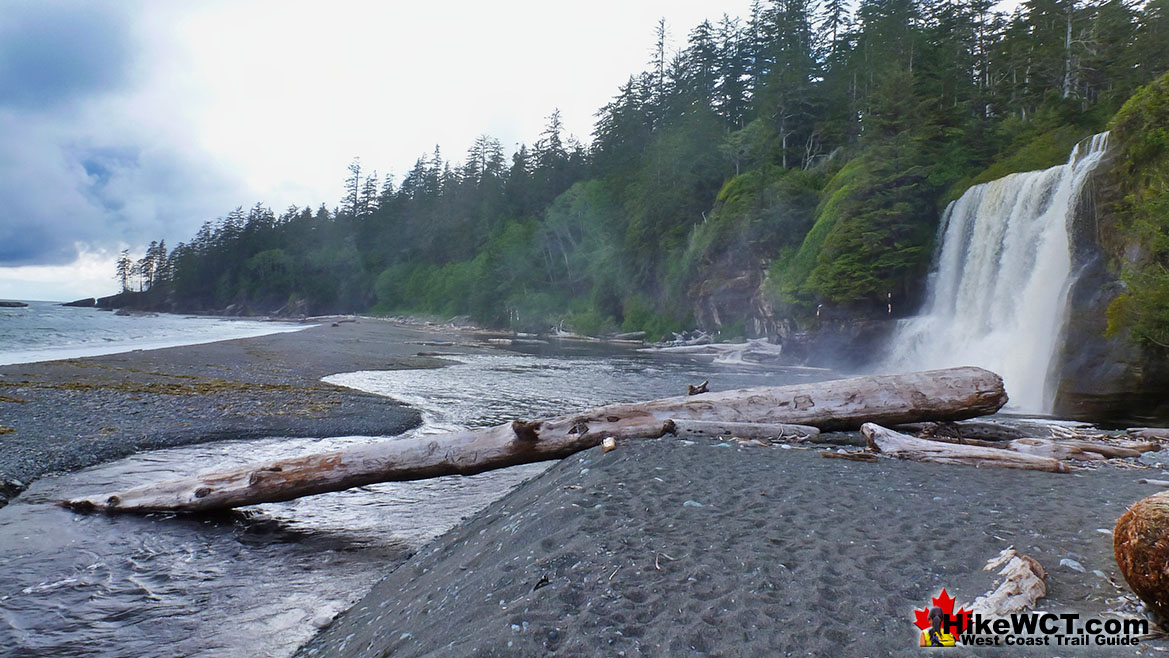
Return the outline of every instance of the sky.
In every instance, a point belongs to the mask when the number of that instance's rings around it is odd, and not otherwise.
[[[169,246],[190,238],[202,223],[261,202],[279,213],[290,205],[335,207],[342,197],[347,164],[359,156],[364,170],[403,176],[418,158],[440,145],[444,159],[459,161],[478,135],[497,137],[508,150],[535,140],[557,108],[568,133],[588,142],[595,114],[630,76],[648,67],[658,18],[665,18],[672,48],[683,46],[689,30],[706,18],[715,23],[724,13],[746,18],[751,0],[622,0],[385,2],[266,0],[4,0],[0,5],[0,299],[68,300],[117,293],[113,261],[124,247],[139,257],[151,240],[164,239]]]

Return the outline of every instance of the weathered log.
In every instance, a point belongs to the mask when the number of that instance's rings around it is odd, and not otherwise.
[[[135,511],[209,511],[283,500],[381,482],[414,480],[455,474],[470,475],[513,465],[560,458],[599,444],[604,437],[626,438],[659,437],[674,430],[674,419],[726,422],[792,423],[837,429],[855,428],[870,418],[890,422],[966,418],[995,412],[1007,401],[1000,377],[979,368],[968,367],[898,375],[876,376],[792,386],[755,388],[662,399],[636,404],[618,404],[532,422],[517,421],[495,427],[389,441],[222,471],[134,488],[127,491],[69,500],[65,504],[77,510]]]
[[[1125,431],[1129,434],[1139,439],[1154,440],[1169,441],[1169,428],[1139,427],[1141,428],[1130,428]]]
[[[1110,458],[1119,458],[1138,457],[1144,452],[1159,449],[1155,444],[1128,442],[1117,444],[1101,440],[1024,438],[1006,442],[1003,448],[1034,455],[1046,456],[1058,459],[1070,459],[1084,461],[1092,461]]]
[[[1113,531],[1114,547],[1114,556],[1122,574],[1133,591],[1161,621],[1169,620],[1169,571],[1165,567],[1169,560],[1169,491],[1154,494],[1135,503],[1118,520]]]
[[[821,433],[815,426],[778,423],[751,423],[674,419],[674,435],[681,437],[732,437],[750,439],[791,441],[801,442],[813,439]]]
[[[1095,440],[1073,439],[1023,438],[1006,441],[988,441],[976,439],[956,438],[941,436],[923,436],[923,440],[954,444],[987,447],[1014,451],[1034,455],[1051,457],[1059,460],[1068,459],[1082,461],[1097,461],[1109,458],[1123,458],[1138,457],[1144,452],[1158,450],[1160,446],[1155,443],[1134,441],[1122,439],[1099,439]]]
[[[1068,467],[1054,458],[1037,456],[1002,449],[940,442],[904,435],[872,423],[866,423],[860,428],[871,449],[896,457],[928,462],[977,466],[995,466],[1053,472],[1068,472]]]

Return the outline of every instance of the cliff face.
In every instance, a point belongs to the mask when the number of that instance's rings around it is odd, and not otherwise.
[[[1071,310],[1060,367],[1055,411],[1060,415],[1133,421],[1169,418],[1169,268],[1169,136],[1169,74],[1138,91],[1117,114],[1110,126],[1113,144],[1108,161],[1085,189],[1072,225],[1073,266],[1082,273],[1070,291]]]
[[[1117,157],[1114,151],[1085,187],[1071,226],[1071,238],[1073,273],[1078,275],[1069,292],[1069,315],[1064,334],[1064,345],[1058,361],[1054,413],[1059,416],[1097,420],[1108,419],[1120,423],[1136,423],[1169,416],[1169,362],[1163,357],[1136,343],[1127,328],[1109,332],[1108,310],[1128,289],[1120,277],[1125,263],[1136,256],[1135,250],[1115,244],[1111,237],[1118,222],[1117,208],[1126,187],[1117,170]]]

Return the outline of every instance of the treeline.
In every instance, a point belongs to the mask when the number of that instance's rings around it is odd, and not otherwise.
[[[335,210],[291,207],[278,216],[260,203],[210,223],[155,263],[150,294],[156,304],[177,310],[218,310],[233,304],[260,312],[292,307],[318,312],[365,311],[466,314],[488,324],[541,329],[562,321],[585,333],[618,328],[658,333],[696,324],[733,333],[763,333],[808,319],[827,308],[839,318],[913,307],[922,291],[940,209],[970,184],[1011,172],[1062,162],[1076,140],[1101,129],[1132,91],[1169,67],[1169,0],[1136,5],[1124,1],[1032,0],[1005,16],[986,0],[864,0],[855,6],[838,0],[757,0],[749,17],[701,23],[687,34],[684,47],[670,52],[666,23],[659,23],[649,68],[622,83],[612,101],[600,109],[589,146],[567,137],[555,111],[536,140],[508,156],[498,141],[484,135],[457,161],[445,159],[436,147],[398,181],[350,164],[346,196]]]

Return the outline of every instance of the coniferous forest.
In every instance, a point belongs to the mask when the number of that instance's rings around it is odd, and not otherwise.
[[[912,313],[923,294],[941,210],[971,185],[1010,173],[1061,164],[1078,140],[1105,129],[1131,95],[1169,70],[1169,0],[1028,0],[1007,15],[985,0],[811,0],[757,0],[748,17],[722,17],[692,28],[677,51],[666,46],[673,25],[657,24],[647,69],[619,84],[611,101],[596,112],[595,130],[586,144],[567,136],[554,109],[535,140],[509,154],[498,140],[484,134],[464,154],[451,156],[436,147],[399,179],[379,175],[355,159],[344,173],[347,194],[336,207],[237,208],[171,250],[156,242],[136,263],[124,252],[117,271],[125,290],[142,289],[141,302],[154,308],[183,311],[352,312],[466,315],[486,324],[536,330],[562,324],[583,333],[646,330],[651,336],[698,326],[730,336],[758,335],[807,325],[818,312],[852,320],[887,312]],[[1137,338],[1169,342],[1169,319],[1141,314],[1138,294],[1169,299],[1169,278],[1162,276],[1169,258],[1169,218],[1141,210],[1127,224],[1158,237],[1143,264],[1126,271],[1135,292],[1109,314],[1114,323],[1142,326]],[[1133,208],[1169,190],[1167,123],[1146,120],[1133,157],[1159,162],[1161,180],[1141,179]],[[1141,110],[1166,119],[1169,95],[1163,85]]]

